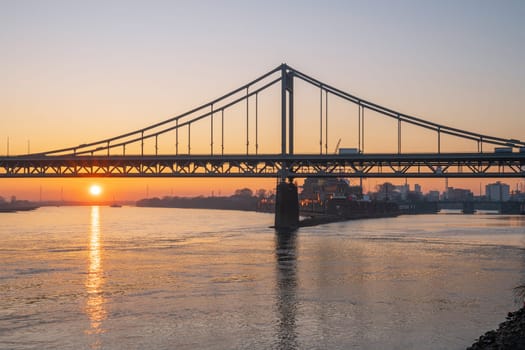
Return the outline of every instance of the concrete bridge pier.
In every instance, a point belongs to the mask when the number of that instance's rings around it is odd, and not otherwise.
[[[297,186],[291,182],[281,181],[277,186],[275,208],[275,228],[278,230],[293,230],[298,228],[299,220],[299,207]]]
[[[475,209],[474,205],[475,203],[471,201],[466,201],[461,205],[463,206],[462,210],[463,214],[474,214],[476,210]]]

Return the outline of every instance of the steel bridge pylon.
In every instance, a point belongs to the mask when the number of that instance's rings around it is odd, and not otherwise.
[[[279,231],[285,231],[297,229],[299,222],[299,203],[297,186],[293,182],[293,177],[289,168],[290,165],[284,159],[280,166],[281,171],[277,180],[275,210],[275,228]],[[282,156],[293,156],[294,152],[294,97],[293,92],[294,74],[293,70],[288,71],[288,66],[282,63],[281,68],[281,152]]]

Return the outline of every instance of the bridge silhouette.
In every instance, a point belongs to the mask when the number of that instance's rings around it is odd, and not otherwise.
[[[525,141],[487,135],[439,124],[399,112],[345,92],[283,64],[254,80],[212,101],[179,115],[132,132],[84,144],[32,154],[0,157],[0,178],[99,177],[274,177],[284,186],[285,180],[302,177],[391,178],[512,178],[525,177]],[[295,119],[295,95],[300,83],[319,90],[318,141],[309,136],[307,141],[317,144],[318,152],[303,152],[296,150],[295,143],[298,136],[295,132],[296,123],[302,121]],[[365,122],[370,112],[395,122],[393,132],[397,134],[397,148],[386,153],[365,153]],[[329,152],[328,146],[335,143],[328,131],[335,117],[329,107],[335,102],[349,104],[357,110],[357,126],[350,116],[342,116],[344,133],[356,133],[357,147],[340,149],[340,152]],[[271,137],[280,136],[280,145],[272,152],[261,152],[260,146],[269,136],[261,136],[261,130],[268,120],[260,118],[261,100],[273,94],[277,96],[279,108],[271,114],[277,115],[278,123],[271,131]],[[431,132],[435,138],[435,150],[413,153],[403,152],[403,142],[411,132]],[[467,141],[475,146],[475,151],[442,152],[444,143],[443,136]],[[245,153],[226,151],[226,144],[232,140],[244,142]],[[284,207],[296,201],[296,190],[284,187],[285,198]],[[226,123],[230,117],[234,120],[234,134],[228,136]],[[159,152],[161,145],[169,145],[168,152]],[[402,132],[407,125],[412,127],[410,133]],[[207,130],[207,136],[203,136],[203,127]]]
[[[276,177],[281,179],[300,177],[371,177],[380,178],[493,177],[525,177],[525,142],[482,134],[443,125],[395,111],[345,92],[283,64],[269,72],[219,98],[179,115],[132,132],[97,141],[64,148],[24,155],[0,157],[0,178],[42,177]],[[296,80],[319,89],[319,140],[309,140],[318,144],[319,152],[297,152],[294,147],[295,134],[294,93]],[[329,103],[333,98],[354,105],[357,110],[357,126],[348,124],[348,130],[357,133],[357,147],[336,153],[329,152],[329,122],[334,118],[329,112]],[[259,116],[261,95],[275,86],[280,96],[280,130],[273,130],[273,134],[280,134],[280,151],[261,153],[259,147],[261,141],[260,130],[264,123]],[[365,115],[370,111],[396,122],[397,148],[388,153],[365,153]],[[402,131],[405,125],[416,126],[416,131],[425,130],[435,134],[435,151],[419,153],[402,152],[403,139],[407,137]],[[242,111],[245,127],[244,134],[238,130],[231,138],[245,142],[245,153],[225,152],[225,121],[230,111]],[[443,135],[472,142],[477,147],[475,152],[442,152]],[[163,138],[173,145],[167,153],[158,152]],[[209,128],[207,140],[202,136],[202,126]],[[192,128],[201,127],[198,140]],[[203,144],[209,145],[209,151],[203,151]],[[498,153],[486,146],[497,146]],[[200,148],[200,152],[194,152],[192,148]]]

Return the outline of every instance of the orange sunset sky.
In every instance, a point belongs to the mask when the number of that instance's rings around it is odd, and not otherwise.
[[[525,23],[525,3],[521,1],[324,1],[198,1],[0,1],[0,49],[2,53],[0,75],[0,155],[26,154],[82,144],[135,130],[177,115],[229,92],[284,62],[301,71],[349,93],[410,115],[465,130],[511,139],[525,139]],[[103,187],[102,200],[134,200],[148,196],[231,195],[236,188],[273,189],[276,180],[269,179],[101,179],[0,179],[0,196],[50,200],[88,200],[90,186],[95,183]],[[316,153],[319,149],[319,92],[297,83],[296,92],[296,153]],[[341,147],[357,147],[357,109],[334,99],[330,101],[329,152],[334,152],[339,138]],[[261,95],[259,110],[260,153],[273,153],[280,148],[278,89]],[[395,152],[397,145],[396,123],[371,113],[367,117],[365,152]],[[226,112],[226,152],[245,153],[244,122],[241,110]],[[435,151],[435,134],[408,127],[403,130],[403,151]],[[476,144],[444,137],[442,152],[476,151]],[[209,132],[203,125],[192,137],[192,147],[196,153],[209,151]],[[450,180],[448,186],[470,188],[477,196],[485,184],[496,180]],[[436,180],[409,180],[409,184],[420,183],[424,191],[445,189],[444,179]],[[163,139],[159,153],[174,154],[173,139]],[[372,190],[383,180],[364,180],[365,190]],[[514,189],[522,187],[524,180],[505,180]],[[253,147],[253,120],[250,132]]]

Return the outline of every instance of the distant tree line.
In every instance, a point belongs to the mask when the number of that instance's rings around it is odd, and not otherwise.
[[[155,197],[138,200],[136,204],[139,207],[154,207],[177,208],[215,209],[230,210],[235,210],[254,211],[258,210],[260,199],[265,198],[267,194],[267,191],[263,189],[257,190],[255,196],[251,189],[247,188],[240,189],[237,189],[232,196],[215,196],[207,197],[203,196],[193,197],[188,197],[166,196],[162,198]]]

